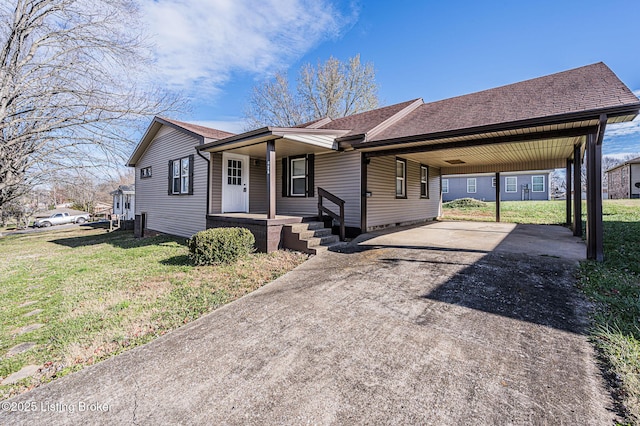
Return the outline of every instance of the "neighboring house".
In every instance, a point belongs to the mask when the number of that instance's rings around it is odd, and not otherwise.
[[[540,171],[512,172],[500,174],[500,201],[541,200],[550,200],[549,183],[552,170],[543,170]],[[442,177],[442,197],[444,202],[462,198],[472,198],[484,201],[496,201],[496,173],[483,173],[481,174],[455,175],[447,175]]]
[[[121,220],[134,220],[135,214],[135,185],[120,185],[116,190],[110,193],[113,197],[112,215],[117,215]]]
[[[129,160],[128,165],[136,168],[136,236],[148,229],[188,237],[198,231],[213,227],[242,226],[253,231],[259,251],[273,251],[283,246],[297,249],[303,241],[324,242],[330,240],[324,230],[302,223],[318,216],[319,203],[331,210],[333,219],[325,222],[326,226],[340,227],[351,235],[384,227],[425,222],[439,217],[441,209],[441,175],[498,172],[507,177],[520,170],[545,170],[563,167],[574,160],[579,165],[588,139],[609,122],[631,121],[640,111],[640,101],[603,63],[597,64],[472,94],[430,103],[417,99],[342,118],[325,118],[293,127],[265,127],[237,135],[188,123],[155,117]],[[548,178],[546,174],[544,188],[548,199]]]
[[[608,195],[610,199],[617,199],[640,198],[640,157],[633,159],[625,162],[610,169],[606,172],[608,176]]]

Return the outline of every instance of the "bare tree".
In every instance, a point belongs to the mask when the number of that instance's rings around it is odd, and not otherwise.
[[[134,0],[4,0],[0,6],[0,206],[30,190],[33,186],[45,182],[56,171],[120,164],[132,147],[133,137],[149,116],[179,107],[177,99],[145,83],[145,72],[152,63],[138,20]]]
[[[268,125],[288,127],[324,117],[336,118],[370,110],[378,107],[377,85],[375,81],[375,70],[371,63],[362,64],[358,54],[344,63],[332,57],[322,64],[315,66],[308,64],[302,67],[299,73],[296,90],[292,91],[286,74],[280,72],[271,80],[254,87],[245,112],[248,129]]]

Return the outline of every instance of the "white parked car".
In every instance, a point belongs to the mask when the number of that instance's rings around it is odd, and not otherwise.
[[[50,217],[37,219],[34,223],[34,227],[49,227],[53,225],[58,225],[62,224],[75,223],[81,224],[87,222],[89,219],[89,214],[70,215],[69,213],[66,212],[62,213],[56,213],[51,215]]]

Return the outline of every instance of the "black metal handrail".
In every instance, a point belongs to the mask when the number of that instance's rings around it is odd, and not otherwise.
[[[331,193],[322,188],[318,188],[318,217],[322,222],[323,212],[327,214],[334,219],[339,221],[340,225],[340,240],[343,241],[345,240],[345,218],[344,209],[345,201]],[[323,205],[323,198],[325,198],[338,206],[340,211],[339,215],[335,213]]]

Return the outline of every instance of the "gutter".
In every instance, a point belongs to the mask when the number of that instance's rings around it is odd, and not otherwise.
[[[206,192],[206,212],[207,216],[209,214],[210,200],[210,184],[211,180],[210,178],[211,168],[211,164],[210,159],[209,159],[202,155],[200,151],[199,152],[198,147],[195,147],[196,153],[207,162],[207,171]]]

